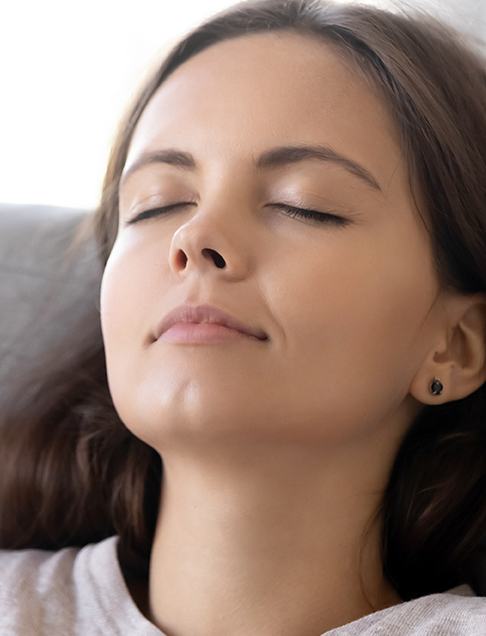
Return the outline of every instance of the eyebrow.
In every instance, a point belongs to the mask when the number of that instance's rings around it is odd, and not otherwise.
[[[330,146],[320,144],[318,145],[302,145],[280,146],[264,151],[254,162],[254,167],[261,170],[284,166],[306,160],[313,159],[337,164],[375,190],[382,192],[380,185],[370,171],[355,161],[339,153]],[[147,151],[141,154],[130,167],[122,175],[120,179],[120,188],[124,185],[130,176],[145,166],[160,163],[171,165],[181,169],[193,171],[198,168],[197,162],[190,153],[174,148],[167,148],[154,151]]]

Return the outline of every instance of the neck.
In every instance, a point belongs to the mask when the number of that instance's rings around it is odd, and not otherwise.
[[[145,614],[167,634],[231,635],[239,636],[247,633],[313,636],[402,601],[383,577],[379,546],[380,542],[379,528],[375,526],[365,538],[363,533],[380,499],[382,485],[389,468],[386,457],[377,463],[374,446],[374,464],[363,463],[364,448],[346,449],[345,457],[333,450],[332,459],[321,452],[274,446],[270,449],[239,451],[209,458],[200,453],[195,457],[164,458],[164,473],[160,510],[150,561],[150,575]],[[361,546],[363,550],[361,564],[359,560]]]

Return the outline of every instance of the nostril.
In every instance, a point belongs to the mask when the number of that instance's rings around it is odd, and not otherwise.
[[[225,265],[225,261],[221,255],[216,251],[212,249],[208,248],[204,248],[202,253],[206,256],[208,253],[211,258],[213,258],[215,263],[218,268],[223,268]]]

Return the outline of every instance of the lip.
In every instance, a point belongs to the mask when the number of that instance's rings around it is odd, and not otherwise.
[[[206,304],[202,305],[191,305],[186,303],[177,307],[166,314],[156,327],[154,331],[154,336],[156,340],[172,326],[178,323],[210,323],[220,325],[239,332],[262,341],[268,340],[267,334],[260,329],[246,324],[225,311],[215,306]]]

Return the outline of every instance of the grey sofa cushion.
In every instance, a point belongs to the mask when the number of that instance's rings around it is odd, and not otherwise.
[[[86,210],[43,205],[27,205],[2,203],[0,209],[0,407],[11,386],[16,384],[22,376],[45,350],[49,348],[80,320],[99,321],[99,294],[102,272],[94,242],[85,244],[80,252],[68,259],[64,259],[64,252],[78,225],[90,211]]]

